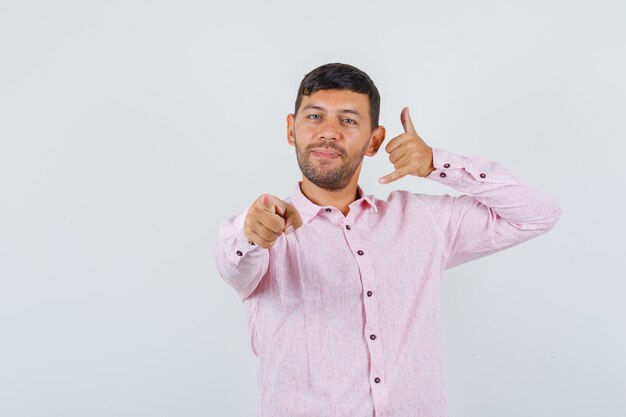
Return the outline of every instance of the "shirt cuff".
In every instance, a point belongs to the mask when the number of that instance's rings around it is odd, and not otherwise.
[[[452,152],[437,148],[432,148],[434,169],[426,178],[439,182],[446,185],[454,187],[463,175],[464,162],[462,156]]]
[[[432,147],[433,151],[433,164],[435,168],[426,178],[433,180],[460,190],[469,192],[481,184],[504,184],[513,185],[519,183],[512,173],[497,163],[488,159],[480,157],[468,157],[449,151]]]
[[[240,216],[236,225],[237,227],[234,237],[234,245],[231,250],[231,251],[227,256],[232,263],[236,265],[240,262],[241,258],[248,257],[256,257],[263,256],[268,249],[257,245],[249,240],[243,229],[243,224],[247,215],[247,210]]]

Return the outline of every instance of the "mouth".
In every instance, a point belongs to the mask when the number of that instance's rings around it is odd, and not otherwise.
[[[332,150],[328,149],[323,149],[319,148],[311,151],[312,154],[318,157],[324,158],[328,158],[332,159],[335,158],[339,158],[340,156],[338,153]]]

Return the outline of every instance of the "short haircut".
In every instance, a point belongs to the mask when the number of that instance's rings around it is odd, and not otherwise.
[[[366,73],[351,65],[339,63],[330,63],[319,66],[305,75],[300,84],[295,105],[294,115],[296,115],[304,95],[309,95],[319,90],[343,89],[359,93],[367,94],[369,99],[369,110],[372,130],[378,127],[380,108],[380,96],[377,88],[374,83]]]

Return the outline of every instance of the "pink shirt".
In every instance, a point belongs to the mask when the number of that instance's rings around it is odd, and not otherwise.
[[[280,236],[271,248],[266,249],[249,243],[242,227],[248,209],[221,222],[215,253],[216,263],[222,277],[236,292],[245,307],[252,351],[258,357],[257,378],[259,392],[258,417],[384,417],[447,417],[447,405],[439,322],[439,283],[444,270],[516,245],[547,232],[555,225],[561,213],[560,202],[522,182],[500,164],[482,157],[466,157],[449,151],[433,148],[434,171],[426,177],[468,194],[458,196],[421,194],[400,190],[391,191],[386,201],[364,193],[358,186],[360,198],[351,203],[347,217],[333,206],[318,206],[304,196],[298,183],[290,196],[282,199],[294,204],[305,223],[293,233]]]

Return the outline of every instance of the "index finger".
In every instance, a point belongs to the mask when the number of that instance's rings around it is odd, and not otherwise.
[[[262,208],[266,211],[273,214],[279,214],[280,216],[284,216],[284,212],[281,205],[277,202],[275,197],[269,194],[264,194],[261,198]]]

